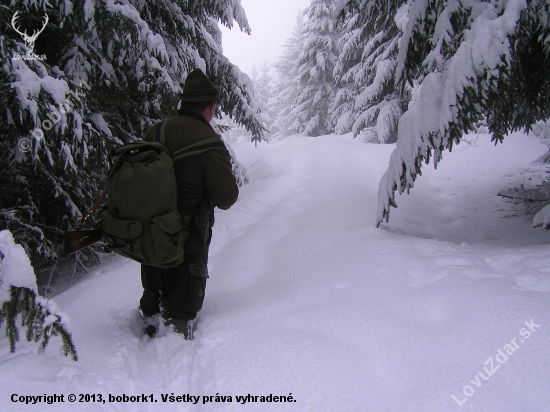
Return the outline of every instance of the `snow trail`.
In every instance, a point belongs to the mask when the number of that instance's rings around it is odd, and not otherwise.
[[[482,135],[477,146],[462,146],[446,156],[437,172],[426,168],[410,196],[400,198],[388,225],[374,229],[378,184],[394,146],[366,144],[345,137],[300,138],[260,145],[240,144],[233,146],[241,162],[248,167],[252,182],[241,190],[240,201],[232,208],[216,215],[205,306],[199,315],[194,341],[188,342],[172,332],[153,339],[140,337],[137,307],[141,291],[138,264],[117,258],[54,299],[62,310],[72,316],[73,336],[81,359],[76,364],[59,356],[53,341],[45,355],[34,355],[29,344],[14,354],[0,356],[0,410],[242,411],[380,411],[421,412],[462,411],[537,412],[550,410],[549,373],[550,321],[550,264],[548,231],[531,229],[527,218],[513,215],[516,207],[498,198],[492,189],[522,183],[522,165],[534,173],[536,157],[545,150],[535,138],[517,135],[497,149]],[[105,396],[153,394],[157,404],[133,403],[30,405],[9,402],[12,393],[101,393]],[[293,396],[295,403],[238,403],[235,397],[249,395]],[[202,396],[199,404],[162,402],[161,394]],[[203,396],[232,396],[232,402],[202,402]],[[490,357],[497,368],[489,378],[484,370]],[[498,350],[510,352],[504,363]]]

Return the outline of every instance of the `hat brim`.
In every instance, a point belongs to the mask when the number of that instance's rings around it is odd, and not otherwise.
[[[211,93],[205,93],[203,89],[197,93],[192,93],[184,91],[181,93],[177,93],[181,101],[188,102],[201,102],[217,100],[221,99],[225,95],[218,90]]]

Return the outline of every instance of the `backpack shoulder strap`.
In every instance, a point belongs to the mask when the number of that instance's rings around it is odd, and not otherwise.
[[[154,132],[154,141],[159,142],[165,144],[165,140],[166,134],[165,129],[166,131],[166,121],[163,121],[156,124]]]
[[[196,155],[203,153],[215,148],[226,148],[224,142],[220,138],[216,137],[212,137],[198,142],[179,150],[174,153],[174,161],[176,161],[189,156]]]
[[[226,148],[224,142],[218,137],[211,137],[188,146],[173,153],[173,160],[176,161],[186,157],[203,153],[215,148]],[[156,124],[149,134],[153,134],[153,141],[161,143],[165,146],[166,134],[166,121],[163,121]]]
[[[165,143],[165,133],[166,123],[167,122],[163,121],[157,123],[149,128],[146,133],[142,140],[145,141],[151,141]],[[149,139],[150,135],[152,135],[152,140]]]

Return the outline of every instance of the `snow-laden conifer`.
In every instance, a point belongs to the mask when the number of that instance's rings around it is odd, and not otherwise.
[[[251,76],[254,83],[255,89],[258,95],[262,117],[266,127],[269,133],[274,120],[274,116],[270,104],[272,100],[273,90],[273,79],[270,72],[271,68],[265,61],[259,69],[254,68]]]
[[[390,206],[395,206],[395,192],[408,192],[421,172],[422,163],[432,160],[437,167],[444,150],[451,150],[454,144],[458,144],[464,134],[472,130],[477,122],[485,117],[495,143],[501,142],[507,132],[523,128],[528,129],[534,122],[550,118],[550,45],[549,2],[544,0],[498,0],[494,1],[428,0],[412,0],[408,21],[400,42],[396,72],[396,85],[402,90],[409,84],[413,89],[411,103],[399,122],[397,147],[391,156],[389,168],[382,177],[379,188],[378,224],[389,219]]]
[[[338,32],[332,14],[335,4],[335,0],[312,0],[311,4],[304,12],[306,19],[303,30],[303,48],[299,60],[299,85],[295,102],[291,115],[296,120],[290,129],[290,133],[311,136],[316,136],[331,133],[333,130],[329,121],[329,108],[335,94],[333,75],[333,71],[337,58],[337,46]]]
[[[331,105],[330,116],[337,135],[353,131],[354,136],[361,135],[368,127],[375,127],[378,142],[395,141],[398,121],[407,103],[407,93],[399,94],[395,89],[394,80],[399,40],[402,34],[402,26],[407,17],[408,7],[406,0],[373,1],[369,0],[353,0],[340,3],[333,13],[339,16],[342,27],[338,45],[339,55],[334,70],[335,83],[337,90],[335,98]]]
[[[73,215],[81,214],[100,190],[109,142],[113,137],[103,134],[100,113],[90,110],[88,93],[91,87],[84,78],[69,76],[61,61],[62,45],[68,46],[75,35],[70,21],[77,12],[68,3],[38,1],[9,7],[0,7],[1,26],[0,38],[2,61],[0,72],[0,114],[2,118],[0,147],[0,228],[10,228],[18,243],[22,244],[36,265],[52,263],[57,257],[56,244],[65,229],[69,227]],[[18,27],[29,34],[48,16],[48,24],[43,32],[38,36],[34,50],[35,55],[46,55],[46,60],[18,59],[27,52],[21,35],[12,27],[11,20],[19,10]]]
[[[273,96],[269,103],[269,108],[275,115],[271,130],[273,139],[280,139],[288,136],[292,134],[291,130],[296,130],[299,126],[294,123],[298,120],[293,115],[293,108],[295,104],[300,85],[299,68],[299,58],[304,47],[303,26],[303,15],[300,11],[297,16],[292,36],[287,39],[284,46],[283,52],[275,64],[277,75],[277,80],[274,89]]]

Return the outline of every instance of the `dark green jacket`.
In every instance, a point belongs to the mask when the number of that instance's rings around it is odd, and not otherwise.
[[[232,172],[231,158],[226,148],[214,148],[205,153],[183,159],[174,164],[177,185],[178,209],[182,215],[192,215],[200,199],[204,196],[209,200],[212,206],[225,210],[230,208],[237,200],[239,192],[236,180]],[[173,152],[205,139],[215,137],[221,138],[201,115],[192,113],[184,115],[177,115],[166,120],[166,145]],[[146,140],[153,140],[151,129],[146,134]]]

